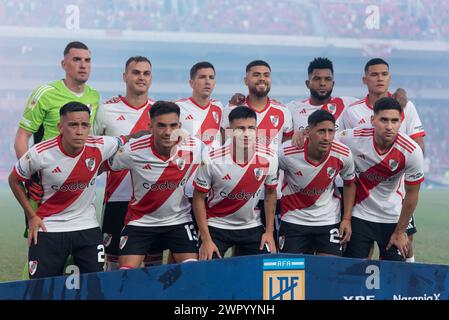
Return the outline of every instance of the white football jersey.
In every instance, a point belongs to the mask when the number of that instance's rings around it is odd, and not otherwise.
[[[39,174],[44,193],[41,203],[36,212],[43,221],[48,232],[64,232],[82,230],[98,227],[94,203],[96,178],[100,164],[114,154],[122,144],[122,140],[114,137],[100,137],[90,136],[81,152],[75,156],[67,155],[62,147],[61,135],[52,139],[36,144],[23,156],[19,160],[14,167],[14,171],[19,179],[24,180],[30,179],[35,172]]]
[[[191,206],[185,194],[184,189],[187,181],[198,165],[201,158],[202,142],[190,136],[172,149],[172,156],[165,158],[154,150],[153,135],[146,135],[136,139],[132,139],[118,151],[116,155],[109,160],[109,165],[112,170],[122,170],[126,168],[130,170],[133,189],[133,195],[129,203],[125,223],[129,225],[150,227],[174,225],[193,221],[190,212]]]
[[[135,133],[141,130],[147,130],[149,123],[149,113],[150,107],[154,104],[154,100],[150,99],[144,104],[138,107],[134,107],[127,102],[124,97],[119,96],[102,104],[97,111],[94,122],[93,131],[93,135],[120,136]],[[121,171],[108,171],[104,198],[104,202],[122,201],[126,202],[131,199],[132,191],[131,180],[129,170],[126,169]]]
[[[332,113],[336,121],[336,130],[338,131],[340,127],[341,116],[345,108],[359,99],[352,97],[331,97],[330,102],[325,104],[319,105],[312,105],[309,98],[301,101],[298,100],[289,102],[286,106],[290,111],[292,115],[293,123],[293,127],[294,131],[298,131],[300,129],[306,128],[308,124],[308,118],[314,111],[322,109]]]
[[[291,141],[285,142],[279,156],[279,168],[283,169],[285,177],[282,187],[281,210],[281,220],[287,222],[301,225],[318,226],[335,224],[340,222],[340,196],[337,189],[334,186],[335,179],[339,173],[346,183],[352,183],[355,179],[355,169],[352,154],[348,147],[336,141],[332,142],[331,146],[326,156],[321,163],[317,164],[310,162],[308,155],[309,140],[306,140],[303,148],[293,147]]]
[[[200,191],[209,193],[206,205],[207,215],[209,225],[218,228],[235,230],[252,228],[261,225],[260,213],[258,208],[256,208],[262,188],[263,183],[267,188],[276,188],[277,184],[277,168],[278,166],[276,154],[266,146],[261,144],[257,144],[255,153],[251,160],[244,164],[237,164],[234,160],[231,151],[233,144],[229,143],[221,147],[208,152],[203,158],[203,161],[197,172],[194,183],[194,187]]]
[[[365,98],[350,105],[341,116],[341,125],[343,130],[357,128],[355,127],[371,126],[371,117],[373,114],[373,106],[369,104],[368,95]],[[411,101],[408,101],[406,107],[405,107],[401,116],[401,124],[399,132],[409,136],[413,139],[417,137],[425,136],[425,132],[415,106]]]
[[[260,111],[248,104],[247,99],[242,105],[249,107],[255,111],[257,116],[258,140],[257,142],[271,147],[275,153],[281,147],[283,137],[291,137],[293,134],[293,126],[291,113],[284,105],[274,100],[268,99],[266,106]],[[228,105],[224,110],[222,126],[225,130],[230,128],[228,118],[229,114],[236,106],[232,105]]]
[[[220,131],[222,119],[223,109],[221,102],[211,99],[209,103],[206,107],[203,107],[196,102],[192,97],[176,101],[176,103],[180,108],[181,113],[180,115],[180,119],[183,129],[188,132],[188,134],[202,141],[208,148],[216,148],[221,146],[221,135]],[[191,198],[193,195],[193,179],[195,174],[193,173],[186,186],[186,195]]]
[[[269,146],[277,154],[282,144],[283,138],[291,138],[293,134],[293,124],[290,110],[280,103],[274,100],[268,98],[266,106],[260,111],[257,110],[248,103],[247,98],[242,105],[248,106],[256,112],[257,118],[258,137],[257,142]],[[229,105],[224,109],[223,123],[222,126],[225,130],[230,128],[228,119],[229,113],[237,106]],[[281,186],[278,184],[277,193],[278,200],[281,196]],[[282,170],[279,174],[279,180],[283,179]],[[262,190],[260,199],[264,199],[264,191]]]
[[[351,130],[346,130],[339,133],[339,140],[350,148],[353,154],[358,179],[355,205],[353,209],[353,216],[365,220],[382,223],[397,223],[402,207],[403,195],[399,192],[403,177],[406,184],[420,184],[424,179],[423,167],[424,163],[422,150],[411,138],[399,132],[396,140],[388,152],[380,154],[374,140],[375,128],[356,128]]]

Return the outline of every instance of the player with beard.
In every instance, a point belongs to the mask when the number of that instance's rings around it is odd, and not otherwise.
[[[270,92],[272,80],[271,75],[271,68],[268,63],[262,60],[256,60],[249,63],[246,68],[246,74],[244,81],[248,88],[248,96],[238,104],[246,106],[254,110],[257,116],[257,125],[258,131],[257,138],[257,142],[267,146],[277,153],[283,142],[291,138],[293,132],[291,115],[289,110],[282,104],[269,98],[268,93]],[[228,115],[237,106],[230,104],[224,110],[222,124],[223,129],[229,128]],[[262,223],[265,221],[264,202],[264,192],[262,189],[258,208],[261,212]],[[275,226],[277,231],[279,224],[279,218],[280,208],[279,201],[277,201],[276,212],[276,222]],[[278,185],[277,192],[277,200],[281,197],[280,185]],[[282,180],[282,173],[279,178]]]

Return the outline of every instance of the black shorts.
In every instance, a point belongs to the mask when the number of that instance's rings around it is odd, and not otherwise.
[[[277,200],[276,204],[275,215],[274,227],[275,231],[275,238],[276,240],[277,230],[279,230],[280,222],[280,210],[281,212],[280,204],[280,200]],[[257,206],[260,210],[260,216],[263,226],[266,226],[264,200],[259,200]]]
[[[339,224],[320,226],[309,226],[290,223],[282,221],[280,227],[278,241],[280,252],[285,253],[313,253],[315,252],[338,256],[342,256],[342,247],[340,243],[339,230]]]
[[[262,235],[265,231],[265,228],[262,226],[246,229],[234,230],[225,229],[209,226],[209,231],[212,239],[215,244],[220,252],[220,256],[224,257],[225,252],[231,247],[235,245],[239,256],[248,255],[253,255],[260,254],[269,253],[264,245],[263,251],[259,249]],[[217,258],[215,254],[214,253],[214,258]]]
[[[406,258],[401,256],[397,247],[393,246],[387,251],[386,247],[390,240],[390,238],[396,227],[397,223],[377,223],[364,220],[353,216],[351,220],[352,230],[351,238],[344,253],[344,257],[363,258],[368,258],[373,243],[376,242],[379,248],[380,254],[380,259],[396,261],[404,261]]]
[[[105,249],[106,254],[118,256],[119,254],[119,250],[120,234],[123,229],[128,206],[128,202],[124,201],[122,202],[108,202],[104,205],[103,209],[102,222],[103,242]],[[153,254],[162,253],[165,249],[160,242],[161,241],[156,241],[151,247],[148,252],[148,254]]]
[[[127,225],[122,231],[119,245],[120,255],[146,255],[149,249],[157,240],[163,247],[168,249],[173,253],[198,253],[198,239],[197,232],[192,222],[188,222],[183,224],[157,227],[147,227]]]
[[[412,215],[411,219],[406,229],[406,232],[408,236],[412,235],[418,232],[417,231],[414,215]]]
[[[64,269],[67,259],[71,254],[74,258],[74,261],[81,273],[98,272],[103,270],[105,253],[100,229],[99,227],[84,230],[67,232],[39,232],[37,246],[33,242],[29,248],[28,256],[29,262],[29,274],[31,279],[47,277],[60,276],[64,274]]]

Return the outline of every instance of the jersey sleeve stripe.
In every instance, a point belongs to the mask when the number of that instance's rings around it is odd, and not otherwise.
[[[426,135],[425,131],[421,131],[416,133],[415,133],[409,136],[410,138],[415,139],[417,138],[426,136]]]
[[[424,181],[424,177],[420,178],[419,180],[413,181],[409,181],[405,180],[405,184],[410,185],[416,185],[422,183]]]
[[[36,148],[37,153],[39,154],[47,150],[54,148],[58,146],[58,143],[55,141],[54,143],[38,149]]]
[[[53,142],[57,141],[57,137],[51,139],[50,140],[44,141],[40,143],[39,142],[36,146],[36,149],[38,149],[46,146],[53,143]]]
[[[12,172],[14,173],[14,174],[18,179],[20,181],[24,182],[28,180],[27,178],[23,177],[20,175],[14,165]]]
[[[412,152],[416,147],[413,144],[401,135],[399,133],[398,137],[398,141],[399,141],[410,148],[411,150],[412,148]]]
[[[208,193],[209,191],[209,189],[204,188],[200,186],[194,181],[193,182],[193,187],[199,191],[204,193]]]
[[[283,136],[288,138],[293,136],[294,132],[293,130],[288,132],[287,132],[283,134]]]
[[[344,152],[349,153],[349,148],[341,144],[340,144],[333,142],[331,146],[332,147],[338,150],[340,150]]]

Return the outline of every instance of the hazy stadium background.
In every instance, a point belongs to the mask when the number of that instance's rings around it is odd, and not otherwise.
[[[103,100],[124,91],[122,76],[125,60],[132,55],[146,55],[153,63],[153,86],[149,89],[152,99],[176,99],[189,96],[188,71],[195,62],[206,60],[214,63],[217,73],[217,82],[214,97],[226,103],[233,92],[247,92],[243,82],[245,65],[251,60],[263,59],[271,63],[273,82],[270,96],[284,103],[309,96],[305,86],[307,64],[316,56],[326,56],[333,60],[336,84],[333,95],[364,97],[367,92],[361,81],[364,65],[370,57],[383,57],[389,62],[392,78],[391,91],[402,86],[416,105],[426,131],[426,179],[416,214],[419,232],[414,239],[417,262],[449,263],[448,247],[449,209],[449,61],[449,1],[413,0],[393,1],[285,0],[263,1],[235,0],[102,0],[98,1],[76,0],[69,1],[43,0],[0,0],[0,208],[0,281],[19,279],[28,249],[23,238],[23,214],[7,186],[7,177],[15,160],[13,145],[15,132],[27,98],[34,88],[64,76],[60,63],[64,46],[70,41],[81,40],[91,48],[93,58],[91,75],[89,83],[101,92]],[[102,191],[99,187],[97,210],[101,209]]]

